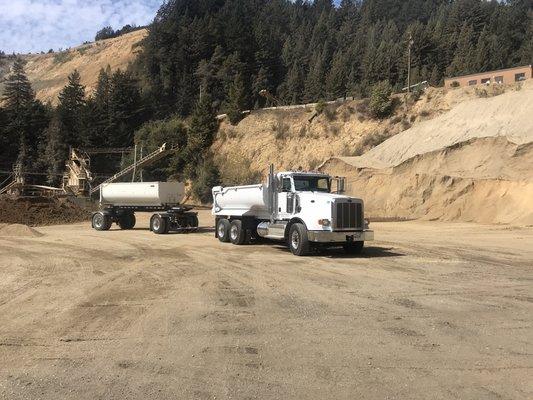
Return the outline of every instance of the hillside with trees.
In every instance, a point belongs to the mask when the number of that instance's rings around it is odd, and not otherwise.
[[[69,146],[124,147],[142,143],[147,150],[165,141],[178,142],[183,150],[174,158],[146,173],[161,180],[171,176],[199,181],[194,191],[201,199],[209,195],[204,188],[219,179],[216,161],[210,152],[218,127],[215,117],[216,113],[227,113],[231,123],[238,123],[242,111],[274,104],[259,92],[266,89],[281,105],[334,99],[345,96],[368,97],[374,87],[372,118],[379,120],[392,111],[389,94],[406,86],[408,44],[411,38],[411,82],[426,80],[435,86],[441,85],[444,76],[488,70],[532,63],[533,52],[532,9],[528,0],[491,1],[479,0],[342,0],[337,7],[329,0],[302,1],[276,0],[170,0],[162,5],[142,42],[135,44],[127,42],[121,53],[110,52],[107,57],[114,68],[104,68],[98,46],[108,46],[107,41],[61,53],[46,55],[51,63],[69,68],[68,81],[52,104],[40,101],[24,71],[27,59],[17,60],[5,80],[0,110],[0,167],[7,171],[17,160],[28,171],[45,171],[48,184],[57,184]],[[81,62],[83,55],[97,59],[100,67],[81,71],[86,65]],[[128,67],[111,62],[113,57],[131,60],[134,52],[139,53]],[[83,83],[89,74],[93,84],[89,87]],[[144,30],[128,34],[144,37]]]

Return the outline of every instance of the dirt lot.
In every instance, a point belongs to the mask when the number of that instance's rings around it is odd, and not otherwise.
[[[362,257],[347,257],[335,251],[311,258],[295,258],[284,247],[261,244],[241,247],[219,243],[208,228],[197,234],[157,236],[146,230],[147,218],[143,217],[134,231],[95,232],[87,223],[37,228],[44,236],[32,237],[0,236],[0,398],[11,399],[334,399],[532,399],[533,389],[533,228],[421,222],[374,223],[377,239]],[[208,212],[200,213],[203,226],[212,224]]]

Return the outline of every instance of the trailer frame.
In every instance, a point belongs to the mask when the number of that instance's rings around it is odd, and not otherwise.
[[[198,231],[198,212],[191,211],[194,207],[183,205],[140,206],[127,206],[107,205],[103,204],[99,211],[93,212],[91,219],[91,227],[102,232],[110,229],[113,223],[116,223],[121,229],[125,230],[132,229],[136,223],[135,212],[154,212],[150,219],[149,229],[156,234],[165,234],[171,231],[183,233]]]

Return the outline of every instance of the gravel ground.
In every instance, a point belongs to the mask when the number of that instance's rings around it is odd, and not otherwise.
[[[157,236],[147,230],[147,216],[139,216],[137,230],[96,232],[86,223],[36,228],[42,237],[0,237],[0,399],[414,399],[533,399],[533,228],[414,221],[373,223],[377,241],[369,244],[363,256],[348,257],[339,251],[330,251],[315,257],[297,258],[284,247],[267,243],[239,247],[217,242],[210,227],[193,234]],[[201,226],[213,225],[208,211],[200,212]]]

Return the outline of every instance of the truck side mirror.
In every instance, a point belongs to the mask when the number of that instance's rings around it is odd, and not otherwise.
[[[339,177],[337,183],[337,192],[340,193],[344,193],[345,191],[345,177]]]

